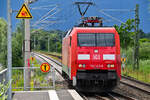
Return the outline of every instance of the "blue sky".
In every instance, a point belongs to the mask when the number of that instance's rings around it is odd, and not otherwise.
[[[33,18],[31,21],[31,26],[45,14],[50,10],[54,8],[57,3],[58,5],[58,6],[51,14],[55,13],[55,11],[57,11],[59,12],[52,17],[54,18],[49,18],[45,21],[57,21],[57,23],[52,25],[48,24],[37,24],[37,26],[31,28],[41,28],[42,25],[49,25],[43,29],[58,29],[65,30],[65,31],[72,27],[79,22],[80,16],[78,12],[77,7],[74,5],[73,4],[74,1],[80,1],[78,0],[39,0],[35,3],[30,5],[30,8],[38,8],[42,6],[55,5],[50,7],[49,7],[46,9],[42,9],[34,10],[32,9],[30,10],[33,17]],[[138,3],[140,6],[140,28],[143,29],[144,32],[150,32],[149,25],[150,27],[150,13],[148,7],[149,9],[150,1],[148,0],[79,0],[82,1],[94,1],[95,5],[90,7],[86,15],[87,16],[99,16],[103,17],[106,21],[105,20],[104,25],[111,26],[115,24],[120,24],[119,22],[115,21],[99,12],[100,9],[134,9],[136,4]],[[106,12],[106,13],[111,15],[120,20],[124,22],[129,18],[134,18],[134,12]],[[4,19],[8,19],[6,17],[6,1],[8,0],[0,0],[0,17],[3,17]],[[24,0],[11,0],[11,6],[13,10],[19,10]],[[17,24],[20,20],[15,18],[15,17],[17,13],[13,13],[12,15],[13,31],[14,31]]]
[[[4,17],[6,20],[6,0],[0,0],[0,17]]]

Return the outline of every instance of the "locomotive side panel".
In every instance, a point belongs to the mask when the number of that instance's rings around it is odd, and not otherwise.
[[[63,67],[62,68],[63,72],[65,72],[68,76],[69,74],[69,67],[68,69],[70,59],[69,58],[70,54],[69,47],[70,49],[69,44],[69,38],[67,37],[66,36],[63,40],[62,54],[62,61]]]
[[[66,38],[63,39],[62,48],[62,63],[63,67],[62,65],[62,71],[65,72],[67,71],[67,59],[66,61],[67,57],[67,53],[66,50],[67,52],[66,46],[67,48],[66,39]]]
[[[70,36],[71,38],[71,58],[70,56],[71,61],[70,59],[71,63],[70,62],[71,66],[71,78],[69,79],[73,80],[73,76],[75,78],[76,77],[77,65],[77,41],[76,43],[77,39],[77,35],[76,30],[73,30]]]
[[[116,30],[116,44],[117,42],[116,49],[116,53],[117,67],[117,74],[121,80],[121,63],[120,50],[120,39],[118,34]]]

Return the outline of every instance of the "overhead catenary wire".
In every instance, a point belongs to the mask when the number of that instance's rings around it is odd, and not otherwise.
[[[55,7],[48,12],[44,15],[37,21],[36,20],[35,24],[32,25],[32,27],[37,26],[37,24],[42,23],[40,22],[44,21],[49,18],[56,14],[56,13],[60,11],[61,10],[58,10],[52,14],[50,16],[49,14],[55,10],[56,10],[57,6]]]
[[[50,15],[41,20],[40,22],[42,22],[49,18],[50,18],[62,10],[58,9],[57,11]]]
[[[99,10],[99,12],[106,16],[111,18],[112,19],[121,23],[126,24],[124,22],[114,17],[109,14],[106,13],[101,10]]]
[[[55,15],[56,13],[60,11],[61,10],[57,11],[49,16],[48,16],[42,20],[37,23],[35,23],[37,24],[32,26],[32,27],[37,26],[39,24],[43,23],[46,19],[51,18],[51,16]]]
[[[31,10],[44,9],[48,9],[49,7],[58,6],[57,4],[53,4],[44,6],[34,7],[30,7]]]
[[[108,17],[115,21],[117,21],[117,22],[125,24],[126,23],[121,20],[109,14],[108,13],[109,12],[134,12],[136,10],[134,9],[110,9],[112,8],[108,9],[101,9],[97,4],[93,5],[95,6],[97,11],[103,14],[103,15]],[[107,22],[109,22],[108,20]],[[95,0],[93,0],[93,1],[94,1]],[[107,13],[106,13],[106,12],[107,12]]]
[[[59,21],[45,21],[41,22],[41,24],[37,27],[41,27],[38,29],[43,29],[49,26],[57,23],[61,23],[65,21],[61,20]]]
[[[57,30],[59,27],[64,26],[66,23],[70,23],[70,20],[68,19],[73,18],[71,16],[75,15],[76,12],[76,9],[74,9],[75,6],[71,7],[70,9],[67,9],[67,10],[66,9],[62,9],[62,11],[65,11],[66,12],[68,10],[68,13],[67,14],[61,14],[58,18],[61,18],[61,20],[63,20],[63,21],[61,21],[61,24],[54,24],[53,27],[56,27],[56,25],[57,25]],[[64,30],[67,31],[68,30],[68,27],[65,27],[65,29]],[[71,24],[73,20],[71,20]],[[71,26],[69,28],[71,28]],[[72,4],[72,3],[71,3]],[[70,4],[69,5],[70,5]],[[63,19],[62,18],[63,18]]]
[[[108,11],[121,12],[131,12],[136,10],[130,9],[101,9],[101,11]]]
[[[41,21],[41,20],[47,16],[53,11],[57,8],[57,6],[55,7],[52,9],[51,9],[44,15],[37,21],[36,21],[34,25]]]

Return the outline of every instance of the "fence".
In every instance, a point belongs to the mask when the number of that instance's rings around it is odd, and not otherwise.
[[[48,89],[55,89],[55,70],[52,66],[51,69],[49,72],[45,73],[40,70],[40,67],[13,67],[12,70],[12,90],[15,91],[24,90],[24,88],[28,89],[29,90],[33,90]],[[25,73],[24,73],[26,69],[27,72],[27,69],[29,73],[27,74],[29,74],[28,77],[29,75],[28,79],[30,83],[29,82],[29,87],[24,87],[24,83],[27,83],[25,82],[26,80],[24,78]]]
[[[6,95],[7,91],[9,87],[8,81],[6,77],[7,77],[7,69],[5,69],[1,71],[0,74],[0,100],[3,99],[1,100],[5,100],[7,96]]]
[[[128,66],[123,69],[122,70],[122,75],[131,77],[143,82],[150,84],[150,75],[149,70],[146,70],[142,68],[138,69],[133,69],[132,66]]]
[[[0,83],[2,83],[5,79],[6,81],[7,73],[7,69],[5,69],[1,71],[0,74]]]
[[[49,89],[55,89],[55,68],[53,67],[51,67],[50,71],[46,73],[42,72],[40,69],[40,67],[28,67],[30,68],[26,67],[13,67],[12,70],[12,83],[11,81],[12,87],[12,91],[18,91],[22,90],[21,91],[25,89],[23,88],[28,88],[30,90],[34,90]],[[30,82],[29,85],[30,83],[29,87],[24,87],[24,74],[25,76],[24,71],[27,70],[28,70],[30,75],[29,76],[31,77],[29,77]],[[7,80],[6,76],[7,76],[7,69],[6,69],[0,72],[0,83],[3,83],[4,80]],[[4,83],[6,84],[7,81]]]

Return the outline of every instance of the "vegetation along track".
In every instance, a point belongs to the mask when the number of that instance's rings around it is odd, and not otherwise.
[[[73,87],[69,85],[64,77],[62,77],[62,71],[61,70],[62,67],[61,67],[61,63],[45,55],[40,53],[36,53],[34,52],[34,55],[38,56],[39,58],[43,59],[45,61],[51,65],[53,65],[48,60],[49,60],[58,66],[57,67],[56,66],[55,67],[53,66],[58,73],[60,77],[61,76],[63,79],[62,81],[56,81],[56,84],[60,84],[60,85],[63,85],[62,89],[68,89],[69,88],[69,89],[73,89]],[[48,59],[46,60],[46,59]]]

